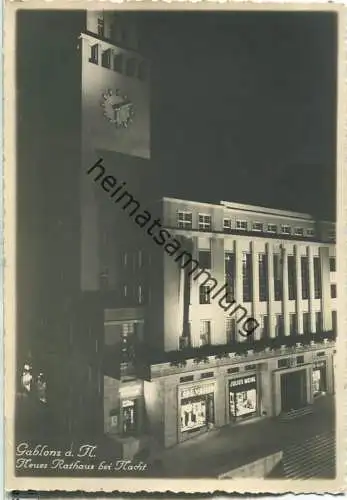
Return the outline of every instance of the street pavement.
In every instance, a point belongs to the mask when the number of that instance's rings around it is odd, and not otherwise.
[[[235,426],[230,425],[210,432],[165,450],[150,467],[150,474],[162,477],[218,477],[218,475],[299,443],[310,438],[333,431],[335,426],[334,405],[334,397],[326,395],[315,400],[313,413],[283,423],[278,419],[266,419]]]

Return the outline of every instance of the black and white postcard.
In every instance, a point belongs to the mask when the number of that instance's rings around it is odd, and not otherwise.
[[[7,490],[195,492],[294,493],[342,492],[345,460],[343,387],[345,368],[343,277],[345,268],[343,210],[343,28],[341,7],[331,5],[148,3],[83,2],[9,2],[5,12],[5,387]]]

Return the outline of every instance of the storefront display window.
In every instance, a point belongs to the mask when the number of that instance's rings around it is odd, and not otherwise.
[[[136,433],[137,427],[137,415],[136,400],[122,400],[122,429],[124,435],[131,435]]]
[[[181,432],[188,432],[200,429],[214,423],[214,386],[212,385],[199,386],[186,389],[181,391],[181,402],[180,418],[181,422]]]
[[[257,399],[256,376],[243,377],[229,381],[229,401],[230,415],[234,418],[251,416],[257,412]]]
[[[312,374],[312,381],[313,395],[316,396],[325,393],[326,389],[326,364],[325,360],[321,360],[314,363]]]

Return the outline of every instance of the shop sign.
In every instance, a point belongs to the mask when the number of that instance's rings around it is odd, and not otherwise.
[[[231,388],[246,385],[251,384],[255,384],[256,382],[256,377],[255,375],[253,376],[240,378],[232,380],[229,381],[229,387]]]
[[[204,384],[196,386],[181,390],[181,397],[182,399],[209,394],[213,392],[214,392],[215,385],[216,384],[213,383],[209,384]]]

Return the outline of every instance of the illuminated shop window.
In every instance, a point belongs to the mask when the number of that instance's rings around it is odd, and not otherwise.
[[[313,363],[313,367],[312,374],[312,385],[313,393],[314,397],[315,397],[326,392],[326,360],[320,360]]]
[[[137,419],[138,421],[137,412],[137,400],[122,400],[122,434],[126,436],[136,434],[137,428]]]
[[[25,364],[23,368],[22,374],[21,377],[21,384],[24,390],[29,393],[32,389],[33,383],[32,366],[29,364]]]
[[[182,390],[181,393],[181,408],[180,412],[181,428],[181,433],[186,433],[193,432],[213,424],[214,422],[214,384],[208,385],[201,385]]]
[[[234,379],[229,381],[229,410],[232,418],[242,418],[249,417],[257,413],[257,398],[256,375]]]

